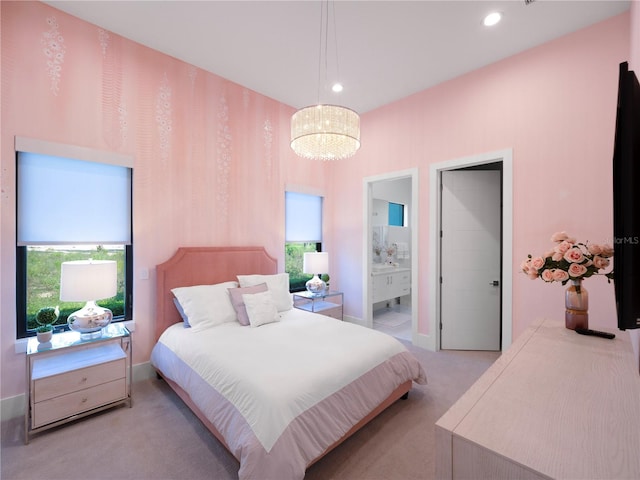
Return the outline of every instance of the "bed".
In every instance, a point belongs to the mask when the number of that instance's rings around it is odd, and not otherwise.
[[[397,400],[408,394],[413,382],[426,384],[426,376],[421,366],[399,341],[383,333],[321,315],[293,308],[286,274],[277,274],[277,262],[261,247],[188,247],[179,249],[172,258],[156,267],[157,287],[156,342],[151,355],[151,364],[211,432],[240,463],[239,479],[303,479],[306,469]]]

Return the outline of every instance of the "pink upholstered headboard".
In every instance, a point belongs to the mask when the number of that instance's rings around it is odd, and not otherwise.
[[[174,305],[171,290],[177,287],[219,283],[227,281],[235,281],[237,275],[260,274],[272,274],[277,273],[277,260],[269,255],[263,247],[184,247],[178,249],[176,253],[167,261],[156,266],[156,318],[155,335],[156,341],[164,330],[171,325],[182,321]]]

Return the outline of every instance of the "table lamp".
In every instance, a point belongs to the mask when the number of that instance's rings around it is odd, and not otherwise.
[[[313,274],[313,276],[310,280],[306,282],[306,288],[308,292],[314,295],[319,295],[325,293],[326,289],[326,283],[318,276],[328,272],[329,262],[327,252],[305,252],[303,259],[303,272],[307,274]]]
[[[71,330],[80,332],[82,340],[98,338],[102,335],[102,328],[106,327],[111,321],[113,316],[111,310],[99,306],[94,302],[100,299],[111,298],[117,294],[117,261],[95,260],[84,260],[63,262],[61,266],[60,295],[60,301],[77,302],[86,302],[83,308],[69,315],[67,323]]]

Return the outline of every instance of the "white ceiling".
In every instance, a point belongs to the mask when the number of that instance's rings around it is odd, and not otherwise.
[[[630,1],[598,0],[567,1],[539,0],[527,5],[524,0],[498,1],[485,0],[463,1],[364,1],[338,0],[331,3],[335,8],[335,22],[330,15],[327,65],[319,75],[321,3],[316,0],[278,1],[140,1],[45,1],[50,5],[113,32],[211,72],[296,108],[314,104],[319,100],[325,103],[338,103],[363,113],[519,52],[623,12],[629,8]],[[325,69],[327,80],[334,80],[336,69],[336,49],[333,38],[337,38],[337,53],[340,78],[345,90],[339,95],[324,89]],[[503,21],[491,30],[481,24],[483,16],[494,9],[504,13]],[[323,89],[319,88],[319,77],[323,77]]]

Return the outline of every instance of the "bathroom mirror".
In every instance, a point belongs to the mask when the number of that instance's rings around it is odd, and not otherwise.
[[[404,204],[392,202],[380,199],[373,199],[372,226],[397,226],[402,227],[406,226],[406,218],[407,212]]]

